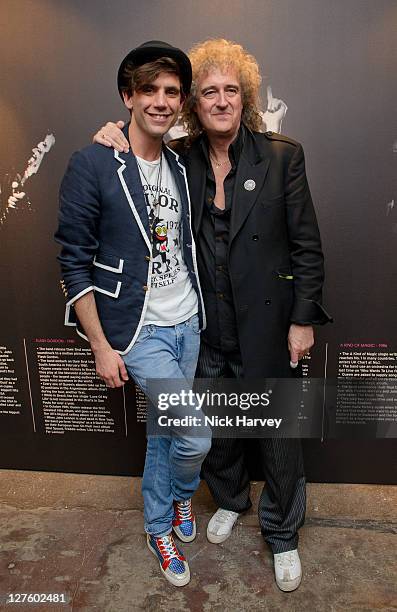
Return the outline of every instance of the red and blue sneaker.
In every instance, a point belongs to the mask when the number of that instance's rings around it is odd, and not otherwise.
[[[192,510],[192,504],[191,499],[181,501],[174,501],[174,517],[172,523],[173,530],[180,540],[184,542],[190,542],[194,540],[196,536],[196,522]]]
[[[176,545],[171,534],[161,537],[156,537],[147,533],[147,544],[152,553],[156,555],[159,561],[161,571],[168,581],[175,586],[183,586],[189,583],[190,579],[190,572],[188,564],[185,558]]]

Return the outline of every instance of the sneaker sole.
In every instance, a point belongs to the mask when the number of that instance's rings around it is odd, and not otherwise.
[[[147,545],[150,551],[154,554],[156,558],[159,563],[160,570],[166,579],[174,586],[178,587],[187,585],[190,581],[190,570],[188,565],[187,569],[187,576],[180,579],[174,578],[168,574],[163,569],[159,560],[156,552],[150,543],[148,535],[147,536]]]
[[[301,582],[303,576],[299,576],[299,577],[293,580],[285,582],[278,582],[276,578],[276,583],[279,589],[284,592],[290,592],[296,590],[299,586]]]

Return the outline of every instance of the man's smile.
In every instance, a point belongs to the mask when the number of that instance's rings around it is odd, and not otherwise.
[[[231,112],[222,112],[220,113],[212,113],[211,116],[219,118],[227,118],[233,115],[232,114]]]
[[[148,115],[152,118],[159,121],[164,121],[173,115],[171,113],[167,114],[163,114],[157,113],[147,112]]]

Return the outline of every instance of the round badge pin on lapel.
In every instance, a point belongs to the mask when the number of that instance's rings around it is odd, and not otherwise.
[[[255,189],[256,185],[255,181],[253,179],[249,179],[244,182],[244,187],[247,191],[251,191]]]

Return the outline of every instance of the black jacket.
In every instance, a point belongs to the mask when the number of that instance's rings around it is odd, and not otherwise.
[[[324,272],[320,237],[315,213],[306,176],[303,150],[300,144],[284,136],[270,132],[258,133],[247,130],[238,164],[233,197],[228,257],[229,269],[236,313],[240,347],[245,377],[291,376],[287,338],[290,324],[322,324],[332,320],[321,304]],[[184,154],[191,200],[195,235],[200,231],[205,191],[206,169],[198,138],[188,149],[183,141],[174,141],[171,146]]]

